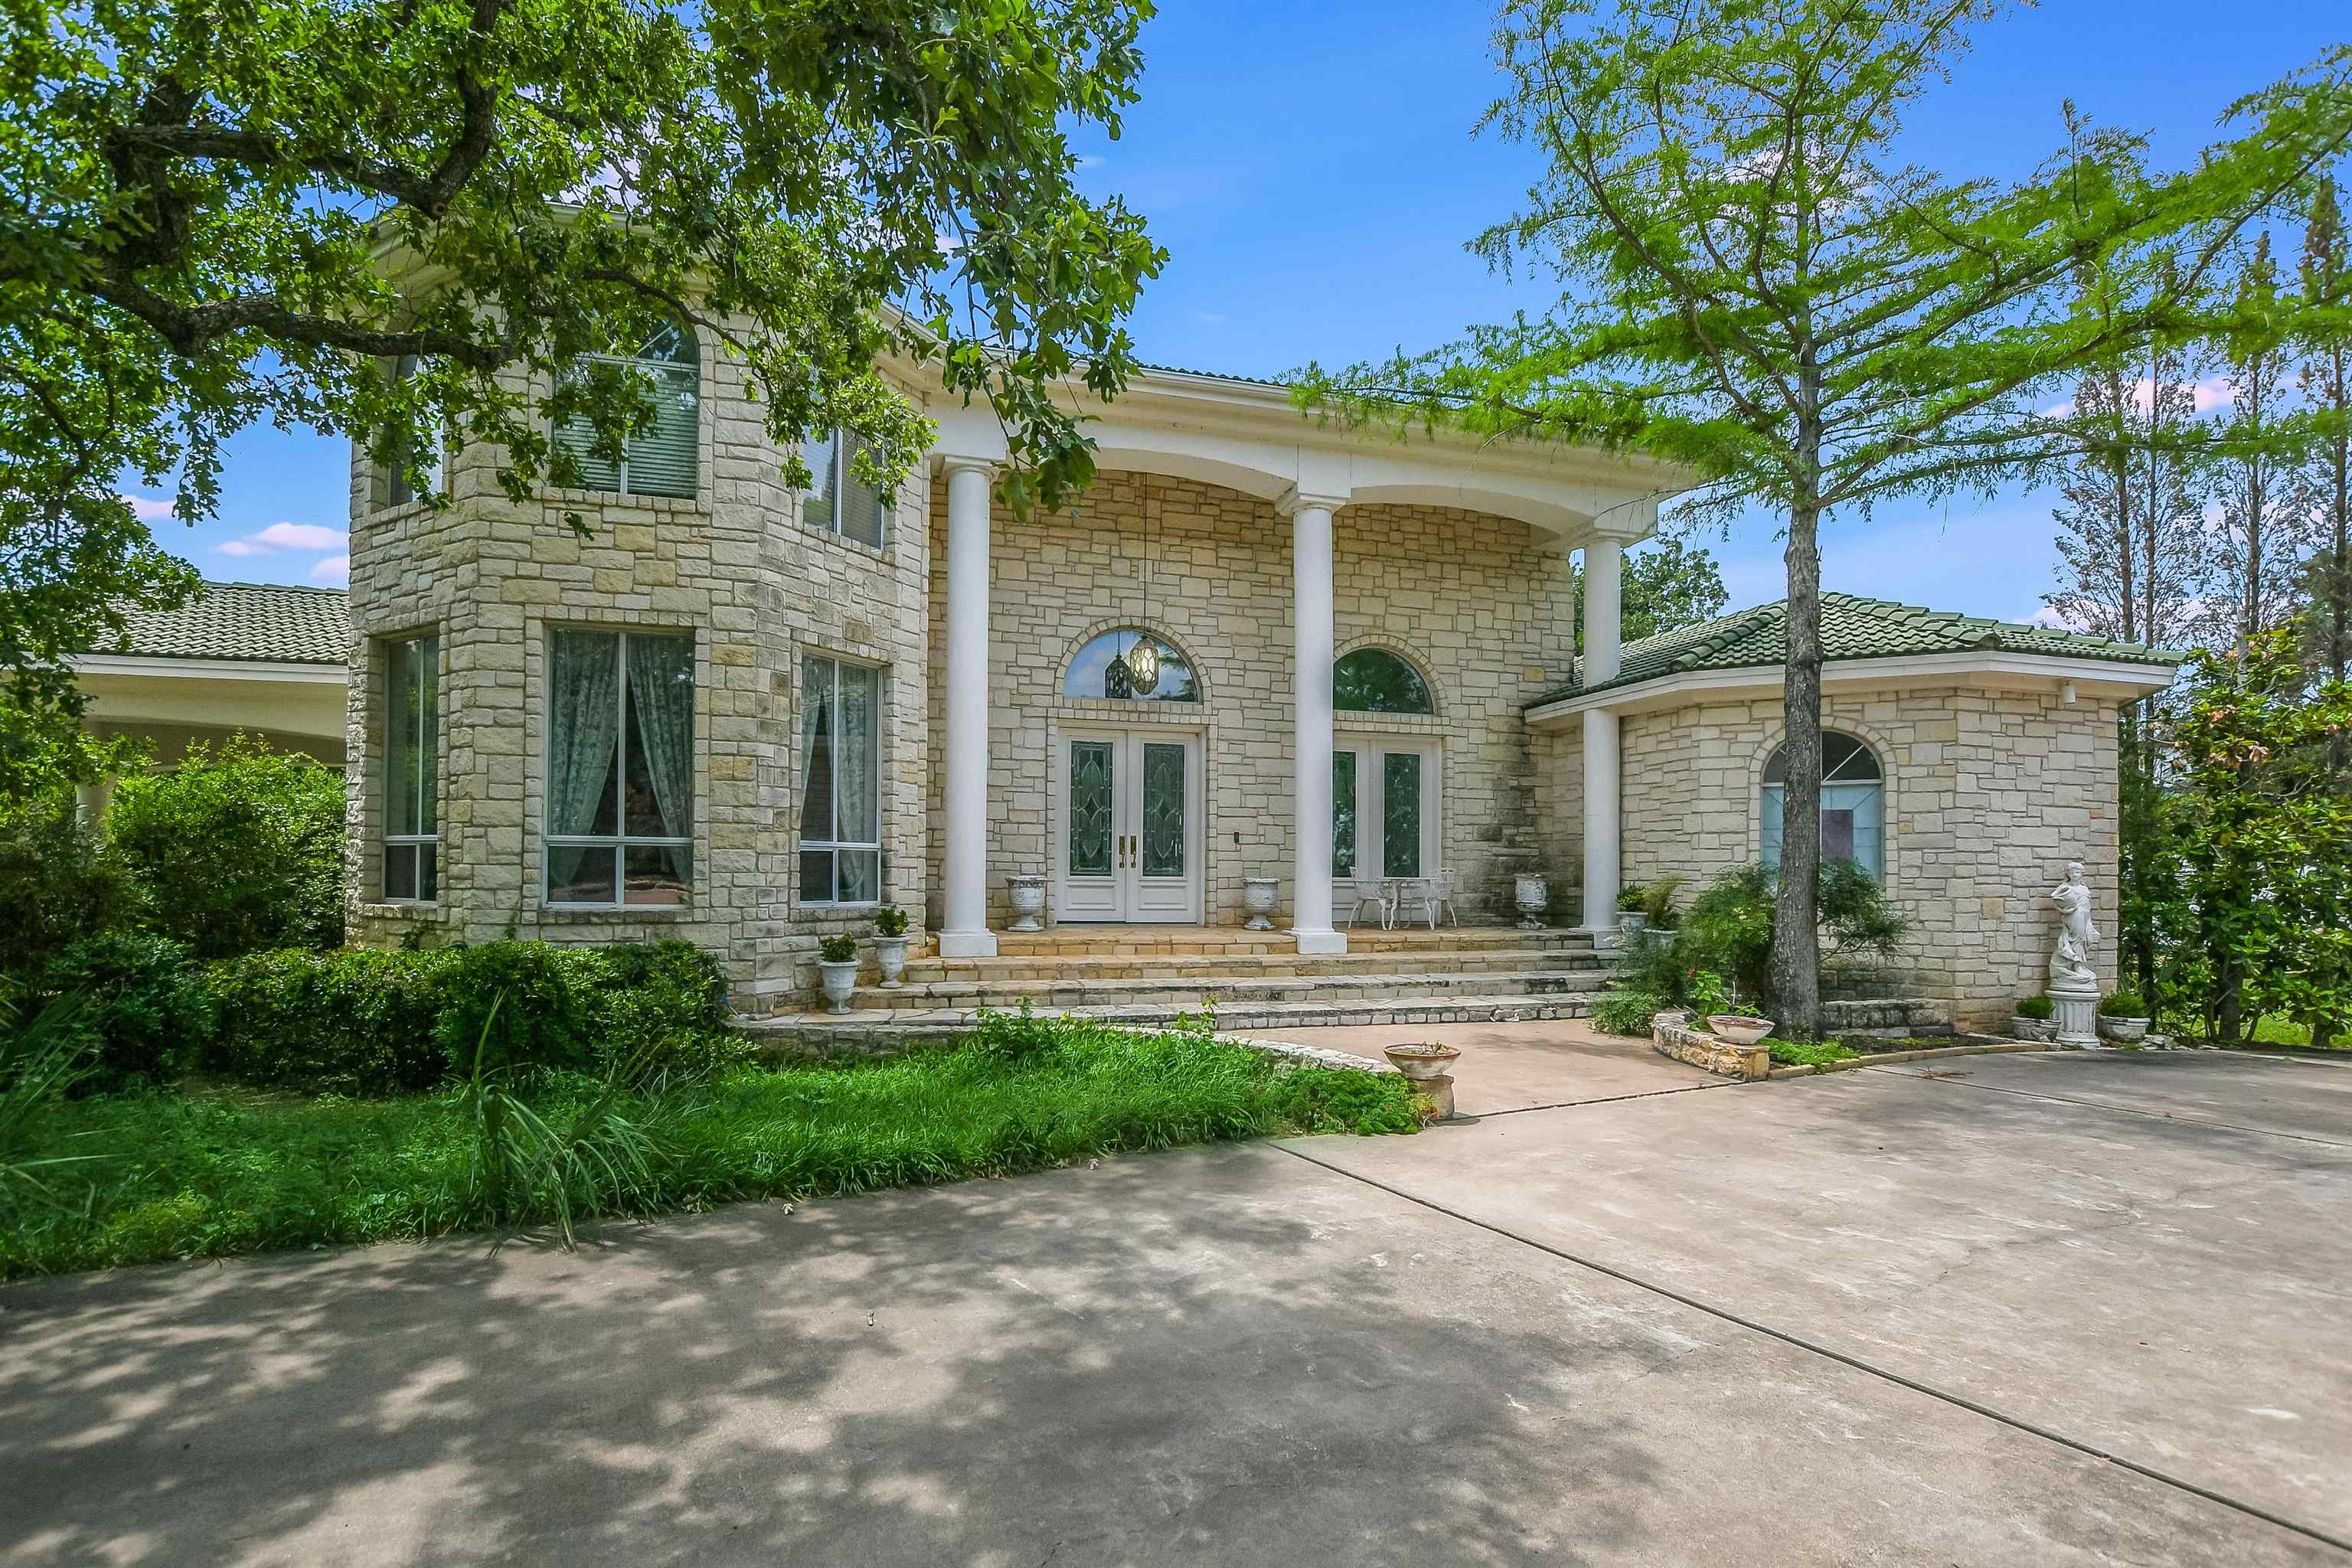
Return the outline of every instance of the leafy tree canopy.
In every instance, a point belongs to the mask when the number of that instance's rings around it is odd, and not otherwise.
[[[654,411],[646,384],[604,366],[572,375],[582,355],[634,346],[663,320],[687,319],[746,365],[784,452],[803,430],[845,424],[866,437],[873,479],[894,479],[923,448],[926,425],[875,373],[887,353],[929,363],[955,394],[992,403],[1013,438],[1013,500],[1054,502],[1091,473],[1087,444],[1048,393],[1066,374],[1114,395],[1134,363],[1122,318],[1164,258],[1121,201],[1089,202],[1073,188],[1072,127],[1117,128],[1135,92],[1144,0],[251,0],[239,5],[5,0],[0,161],[0,661],[12,751],[0,773],[56,742],[73,705],[62,658],[118,633],[121,603],[171,603],[192,584],[152,547],[116,492],[124,477],[176,487],[181,518],[205,516],[216,500],[222,439],[261,418],[352,436],[426,483],[421,455],[443,429],[505,447],[508,491],[577,479],[576,458],[550,447],[551,420],[584,417],[608,455]]]
[[[1649,541],[1624,554],[1621,587],[1621,628],[1623,640],[1631,641],[1703,622],[1722,614],[1729,600],[1717,563],[1709,551],[1670,533]],[[1584,575],[1580,564],[1575,569],[1573,595],[1577,621],[1576,647],[1582,653]]]

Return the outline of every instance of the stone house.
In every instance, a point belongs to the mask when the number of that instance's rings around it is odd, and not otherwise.
[[[1232,953],[1310,990],[1361,967],[1385,900],[1405,886],[1471,927],[1505,927],[1522,876],[1546,877],[1559,926],[1608,927],[1621,878],[1700,877],[1767,851],[1777,658],[1772,607],[1620,648],[1620,562],[1687,478],[1656,462],[1567,447],[1349,431],[1302,417],[1278,384],[1152,370],[1091,423],[1101,479],[1060,514],[1015,516],[994,495],[1005,439],[991,416],[904,378],[939,429],[930,457],[887,497],[856,483],[839,435],[811,444],[814,490],[790,490],[739,368],[679,331],[646,353],[669,393],[657,427],[583,489],[517,505],[495,485],[491,452],[452,451],[443,510],[414,499],[353,453],[349,719],[352,930],[362,941],[528,935],[568,942],[682,937],[721,953],[740,1006],[759,1013],[802,1005],[821,934],[865,931],[885,902],[916,918],[930,979],[1023,985],[1038,938],[1008,939],[1014,878],[1040,878],[1051,931],[1191,934],[1192,953]],[[2170,680],[2167,660],[2106,643],[1856,600],[1835,601],[1831,723],[1864,748],[1824,814],[1933,933],[1925,975],[1978,1017],[2030,991],[2045,919],[2032,897],[2080,857],[2114,915],[2116,703]],[[1280,939],[1237,939],[1251,879],[1278,879]],[[1570,567],[1582,555],[1588,657],[1577,660]],[[1088,997],[1074,972],[1054,973],[1055,1005]]]

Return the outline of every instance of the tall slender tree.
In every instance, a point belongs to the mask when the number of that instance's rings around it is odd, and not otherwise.
[[[2292,405],[2290,331],[2294,301],[2283,295],[2268,233],[2256,235],[2239,265],[2229,326],[2213,343],[2213,363],[2230,408],[2217,426],[2207,493],[2213,510],[2206,531],[2210,544],[2208,605],[2199,628],[2202,640],[2220,647],[2242,646],[2253,635],[2286,625],[2299,614],[2305,555],[2310,542],[2311,495],[2299,434],[2304,423]]]
[[[2344,146],[2352,123],[2347,50],[2240,109],[2252,130],[2177,179],[2139,179],[2130,142],[2079,127],[2048,169],[2014,185],[1950,179],[1901,161],[1904,117],[1946,79],[1972,26],[2012,8],[2002,0],[1752,0],[1698,5],[1685,0],[1517,0],[1503,10],[1496,35],[1508,85],[1488,122],[1545,159],[1524,213],[1476,242],[1493,263],[1561,279],[1565,291],[1548,315],[1484,329],[1437,353],[1306,376],[1301,396],[1361,416],[1456,421],[1476,430],[1639,446],[1701,470],[1713,483],[1683,508],[1692,520],[1730,520],[1761,509],[1786,531],[1785,816],[1773,960],[1780,1015],[1793,1033],[1818,1030],[1822,626],[1820,524],[1832,511],[1865,518],[1880,501],[1974,486],[2058,461],[2067,442],[2025,404],[2025,391],[2131,343],[2150,312],[2105,325],[2077,316],[2068,296],[2085,262],[2139,269],[2150,241],[2195,231],[2183,283],[2193,286],[2223,239]]]
[[[2322,418],[2312,444],[2312,473],[2318,543],[2307,585],[2313,604],[2314,661],[2341,683],[2352,663],[2352,240],[2348,240],[2333,174],[2320,179],[2307,212],[2300,270],[2305,317],[2299,381],[2305,401]],[[2340,784],[2352,767],[2352,737],[2337,735],[2329,740],[2329,771]]]

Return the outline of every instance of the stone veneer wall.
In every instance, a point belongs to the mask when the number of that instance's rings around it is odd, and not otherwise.
[[[1270,502],[1216,486],[1153,475],[1107,473],[1066,513],[1016,520],[1000,505],[992,519],[990,923],[1009,920],[1003,881],[1010,873],[1051,872],[1053,754],[1063,723],[1192,724],[1205,735],[1205,915],[1213,925],[1238,922],[1244,876],[1279,876],[1284,921],[1291,900],[1292,598],[1289,522]],[[1441,737],[1443,862],[1460,871],[1465,918],[1507,914],[1516,871],[1559,859],[1538,810],[1538,748],[1519,716],[1522,703],[1566,678],[1573,635],[1566,558],[1525,524],[1447,508],[1346,506],[1335,517],[1335,635],[1339,653],[1375,644],[1406,655],[1431,682],[1437,717],[1338,714],[1337,733]],[[1141,623],[1192,659],[1207,698],[1201,705],[1066,700],[1059,693],[1069,658],[1100,631]],[[944,742],[945,486],[932,498],[932,736]],[[934,921],[943,843],[934,831],[929,847]],[[1150,552],[1149,613],[1139,557]],[[941,780],[932,777],[932,807],[941,808]]]
[[[1885,771],[1886,889],[1918,921],[1916,980],[1929,994],[1950,1000],[1958,1027],[1986,1030],[2006,1023],[2016,999],[2042,990],[2057,919],[2045,896],[2073,858],[2084,862],[2102,931],[2116,930],[2118,860],[2116,712],[2112,702],[2084,700],[2068,707],[2053,693],[1945,687],[1875,694],[1827,693],[1823,723],[1869,742]],[[1759,854],[1761,771],[1785,731],[1778,694],[1756,700],[1699,703],[1622,720],[1623,875],[1630,882],[1675,874],[1687,879],[1685,901],[1710,878]],[[2114,984],[2113,940],[2098,954],[2104,984]]]
[[[798,684],[803,649],[886,667],[882,763],[886,897],[920,910],[927,785],[928,473],[917,473],[901,488],[888,548],[882,552],[805,530],[738,366],[704,346],[701,496],[691,501],[563,491],[519,506],[496,487],[493,450],[467,449],[455,464],[451,508],[378,507],[383,479],[355,452],[352,489],[351,925],[355,941],[383,943],[422,927],[436,940],[488,941],[507,933],[577,942],[683,938],[721,953],[738,1005],[761,1005],[806,983],[816,936],[831,929],[867,929],[868,913],[797,905]],[[579,912],[542,907],[540,837],[547,736],[544,714],[548,629],[560,626],[692,631],[697,646],[695,893],[688,908]],[[382,819],[384,639],[432,631],[441,636],[441,899],[430,907],[383,903],[376,837]],[[569,510],[589,524],[584,540],[565,526]]]

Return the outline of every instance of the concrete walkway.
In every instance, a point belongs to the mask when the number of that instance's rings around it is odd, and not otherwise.
[[[1496,1023],[1419,1024],[1231,1031],[1238,1037],[1286,1041],[1341,1051],[1378,1061],[1387,1045],[1439,1038],[1465,1051],[1464,1069],[1456,1075],[1456,1109],[1463,1117],[1477,1117],[1693,1089],[1731,1087],[1731,1081],[1659,1055],[1645,1039],[1605,1035],[1583,1020],[1525,1020]]]
[[[1953,1078],[1890,1069],[1507,1113],[1402,1140],[1321,1139],[1177,1152],[1012,1181],[610,1228],[590,1253],[455,1243],[68,1279],[0,1289],[0,1563],[724,1563],[1026,1564],[2347,1563],[2352,1524],[2352,1367],[2343,1281],[2352,1276],[2352,1073],[2333,1065],[2200,1058],[1996,1058]]]

